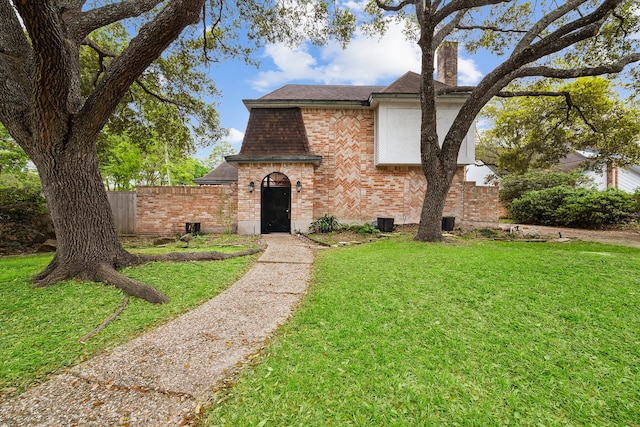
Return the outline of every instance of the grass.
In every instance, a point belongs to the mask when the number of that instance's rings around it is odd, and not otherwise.
[[[407,240],[382,240],[374,243],[322,251],[316,259],[313,288],[291,323],[282,328],[256,365],[244,371],[237,384],[217,399],[208,412],[205,425],[303,426],[422,426],[441,425],[464,426],[514,425],[559,426],[640,426],[640,251],[636,249],[578,242],[568,244],[480,241],[462,241],[452,244],[423,244]]]
[[[83,344],[78,343],[79,339],[113,313],[123,298],[123,293],[112,287],[90,282],[66,281],[47,288],[35,289],[29,279],[49,262],[51,255],[33,255],[0,259],[0,389],[0,397],[14,395],[55,373],[75,364],[96,353],[132,338],[151,327],[176,316],[211,298],[234,282],[248,269],[255,257],[243,257],[211,262],[155,263],[123,270],[124,274],[155,286],[171,299],[167,304],[154,305],[133,297],[123,313],[106,328]],[[230,252],[243,249],[208,240],[197,247]],[[137,248],[138,252],[159,252],[157,248]],[[171,244],[159,250],[174,251],[177,245]]]

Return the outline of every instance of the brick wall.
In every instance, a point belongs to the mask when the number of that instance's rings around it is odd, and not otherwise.
[[[136,218],[137,235],[172,235],[185,232],[185,222],[200,222],[202,232],[222,232],[235,231],[237,226],[237,209],[238,193],[236,184],[190,187],[185,186],[177,187],[137,187]]]
[[[314,179],[313,219],[328,213],[337,216],[340,222],[357,222],[372,221],[379,217],[393,217],[396,224],[418,223],[426,189],[426,180],[419,166],[376,167],[374,163],[374,131],[373,110],[349,110],[304,109],[303,116],[312,154],[324,156],[321,165],[315,170]],[[458,225],[468,221],[497,222],[496,206],[491,209],[492,200],[497,199],[497,189],[474,190],[476,184],[464,182],[464,167],[460,166],[456,171],[444,209],[443,216],[456,216]],[[481,203],[477,208],[468,207],[468,203]]]
[[[492,222],[497,223],[499,218],[499,213],[498,188],[494,186],[476,186],[474,182],[464,182],[464,202],[462,219],[464,223],[485,222]]]

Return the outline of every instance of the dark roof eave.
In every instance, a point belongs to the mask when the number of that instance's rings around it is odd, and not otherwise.
[[[310,163],[318,167],[322,161],[322,156],[316,155],[231,155],[224,158],[230,164],[235,165],[243,163]]]

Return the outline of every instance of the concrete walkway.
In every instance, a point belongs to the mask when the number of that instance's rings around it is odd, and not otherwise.
[[[261,351],[266,341],[294,312],[307,290],[313,261],[313,250],[304,242],[291,235],[264,235],[268,247],[253,268],[235,284],[220,295],[188,313],[145,334],[123,346],[80,365],[0,405],[0,426],[175,426],[187,424],[205,401],[231,377],[248,360]]]

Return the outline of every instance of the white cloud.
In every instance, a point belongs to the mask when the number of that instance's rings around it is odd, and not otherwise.
[[[421,72],[421,56],[420,49],[414,41],[408,41],[403,33],[403,24],[392,23],[384,37],[369,37],[360,32],[356,33],[350,44],[344,49],[334,42],[319,48],[306,44],[296,48],[292,48],[279,44],[266,46],[265,57],[270,58],[275,65],[274,69],[260,72],[250,83],[254,89],[263,92],[275,89],[284,84],[298,81],[331,84],[374,85],[398,77],[408,71]],[[482,75],[473,59],[459,58],[459,85],[473,85],[481,79]]]
[[[228,135],[225,140],[230,143],[232,144],[242,142],[244,137],[244,132],[234,128],[229,128],[228,131]]]
[[[337,43],[331,43],[321,48],[315,48],[308,44],[292,49],[282,45],[270,45],[265,50],[265,55],[273,60],[277,69],[261,72],[251,83],[254,89],[264,91],[274,88],[284,83],[303,80],[329,84],[375,84],[382,80],[400,76],[409,70],[420,72],[420,51],[415,42],[407,41],[403,34],[401,25],[393,25],[382,38],[369,37],[358,31],[346,49],[342,49]]]
[[[465,86],[474,85],[480,81],[483,76],[474,60],[472,59],[458,57],[458,85]]]

